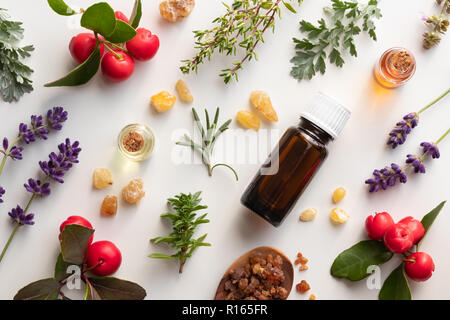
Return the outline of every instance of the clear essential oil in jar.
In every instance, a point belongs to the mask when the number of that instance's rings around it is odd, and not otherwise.
[[[131,160],[136,161],[142,161],[147,159],[151,154],[154,149],[155,141],[155,137],[152,130],[148,126],[144,124],[130,124],[123,128],[120,133],[118,139],[118,144],[120,152],[126,157]]]
[[[241,199],[242,204],[275,226],[279,226],[290,212],[305,189],[327,156],[326,144],[336,138],[344,127],[350,116],[350,111],[324,94],[319,93],[314,100],[301,115],[301,120],[298,126],[289,128],[284,134],[275,148],[247,188]]]
[[[383,86],[387,88],[394,88],[402,85],[408,81],[414,74],[416,69],[416,63],[414,57],[411,52],[403,48],[399,48],[395,47],[390,49],[383,53],[383,54],[375,66],[374,73],[376,80]]]

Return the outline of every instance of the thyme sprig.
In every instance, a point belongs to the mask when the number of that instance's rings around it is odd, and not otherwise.
[[[160,216],[171,220],[173,228],[173,231],[166,237],[157,237],[150,240],[156,244],[161,243],[165,243],[178,250],[176,254],[170,255],[156,253],[149,255],[150,258],[165,259],[174,259],[178,260],[180,265],[179,269],[179,273],[182,273],[185,264],[188,258],[190,258],[195,250],[196,249],[201,246],[211,246],[211,244],[203,241],[207,237],[207,233],[196,239],[193,238],[195,230],[200,224],[210,223],[208,219],[206,219],[207,213],[203,214],[197,218],[195,212],[208,208],[206,206],[200,204],[201,200],[201,191],[194,194],[186,194],[182,193],[172,198],[168,199],[168,202],[175,212],[168,212]]]
[[[201,135],[202,140],[201,144],[195,143],[191,137],[187,134],[184,136],[186,141],[180,141],[175,144],[189,147],[201,153],[203,163],[207,166],[209,175],[211,176],[214,169],[219,166],[223,166],[229,168],[235,176],[236,180],[238,180],[238,175],[234,169],[230,165],[223,163],[212,164],[212,156],[215,144],[219,136],[229,128],[229,124],[233,121],[230,119],[228,120],[218,128],[218,124],[220,109],[217,108],[212,124],[208,112],[205,108],[206,129],[203,127],[198,114],[194,107],[192,109],[193,116],[197,127]]]
[[[382,17],[377,0],[370,0],[366,5],[360,4],[356,1],[350,1],[332,0],[332,7],[324,7],[324,11],[330,18],[329,25],[323,18],[319,20],[317,26],[303,19],[300,23],[300,31],[308,34],[301,40],[294,38],[296,53],[291,61],[294,65],[291,71],[291,75],[298,80],[311,79],[318,72],[324,74],[326,70],[327,51],[329,51],[328,56],[329,62],[336,65],[338,67],[342,67],[345,62],[343,58],[343,54],[345,50],[349,51],[350,55],[357,57],[357,52],[354,37],[364,31],[375,41],[377,40],[374,21]]]
[[[242,47],[245,51],[244,57],[239,61],[234,62],[232,67],[222,70],[220,76],[223,77],[225,83],[229,83],[233,78],[238,82],[238,71],[242,69],[245,62],[253,59],[257,60],[258,56],[255,50],[259,42],[264,42],[263,34],[269,29],[275,30],[275,25],[276,17],[281,18],[281,7],[282,3],[287,9],[294,13],[297,13],[289,2],[294,0],[276,0],[272,1],[258,0],[235,0],[231,6],[223,3],[227,10],[225,14],[212,21],[216,26],[210,29],[194,31],[195,47],[198,51],[194,58],[181,61],[185,64],[179,68],[184,73],[188,73],[192,71],[198,72],[198,66],[203,63],[205,59],[210,60],[211,56],[217,51],[229,55],[236,55],[238,49]],[[303,0],[296,0],[300,6]]]

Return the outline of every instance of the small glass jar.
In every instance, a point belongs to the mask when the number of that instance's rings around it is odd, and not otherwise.
[[[155,143],[155,137],[153,132],[147,125],[143,124],[131,124],[124,127],[121,131],[118,138],[118,146],[121,153],[127,158],[134,161],[141,161],[145,160],[150,156],[154,149]]]
[[[406,49],[398,47],[394,47],[384,52],[383,54],[375,66],[374,71],[375,79],[383,86],[387,88],[395,88],[404,84],[414,75],[416,68],[416,62],[412,53]]]

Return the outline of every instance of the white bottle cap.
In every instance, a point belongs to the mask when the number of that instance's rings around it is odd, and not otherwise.
[[[351,113],[348,109],[323,93],[319,92],[315,97],[312,102],[308,104],[306,108],[301,115],[301,117],[306,119],[318,126],[330,135],[334,140],[339,135],[350,117]]]

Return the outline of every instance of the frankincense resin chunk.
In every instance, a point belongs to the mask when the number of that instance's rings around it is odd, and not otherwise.
[[[244,127],[248,129],[252,129],[256,131],[258,131],[260,127],[260,120],[255,114],[251,112],[246,110],[242,110],[237,113],[236,120]]]
[[[102,203],[101,210],[101,214],[109,216],[113,216],[116,215],[117,211],[118,201],[117,197],[113,195],[107,195],[104,199]]]
[[[162,2],[161,2],[159,7],[161,16],[165,19],[171,22],[175,22],[182,21],[185,17],[189,16],[191,12],[195,5],[195,0],[167,0]]]
[[[278,121],[278,117],[276,112],[273,107],[271,100],[269,96],[266,92],[258,90],[259,91],[254,91],[251,93],[250,100],[251,104],[255,110],[259,112],[267,119],[271,121],[276,122]]]
[[[123,199],[127,202],[131,204],[138,204],[141,199],[145,196],[145,192],[143,189],[143,180],[141,179],[133,179],[128,185],[123,188],[122,193]]]
[[[172,108],[174,105],[176,101],[176,97],[166,91],[161,91],[161,92],[151,97],[151,104],[159,113],[164,112]]]
[[[181,100],[188,103],[192,103],[194,100],[189,88],[186,83],[186,82],[180,79],[180,80],[177,81],[176,85],[176,89]]]
[[[108,169],[104,168],[98,168],[94,170],[93,182],[93,186],[97,189],[101,189],[105,187],[110,186],[113,184],[112,174],[111,173]]]

